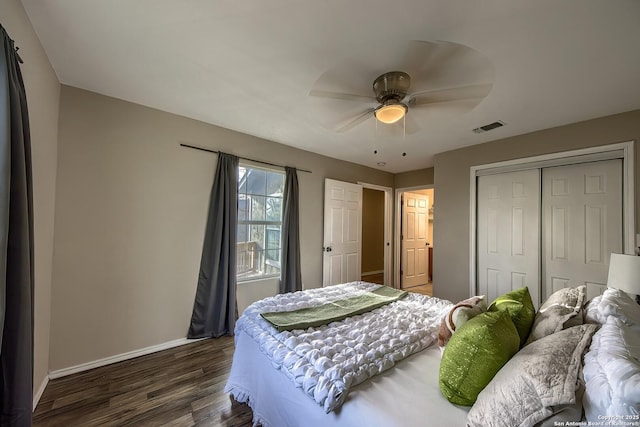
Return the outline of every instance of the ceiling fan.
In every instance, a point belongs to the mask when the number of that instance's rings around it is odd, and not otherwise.
[[[326,73],[309,93],[311,97],[330,100],[347,101],[348,107],[332,103],[325,108],[335,115],[334,110],[344,109],[344,116],[328,125],[337,132],[345,132],[372,118],[384,124],[397,123],[415,110],[444,113],[451,115],[461,114],[473,108],[491,92],[492,85],[493,69],[486,59],[470,48],[456,43],[413,41],[402,58],[393,62],[398,65],[406,65],[405,71],[387,71],[375,78],[366,93],[363,85],[350,84],[356,77],[349,73],[349,63]],[[340,87],[340,77],[344,78],[346,88],[356,88],[357,92],[353,93],[324,89],[323,86]],[[371,104],[364,108],[355,106],[363,103]],[[416,86],[418,90],[411,92],[412,86]]]

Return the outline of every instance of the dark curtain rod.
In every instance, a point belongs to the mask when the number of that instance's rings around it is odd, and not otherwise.
[[[191,145],[183,143],[180,143],[180,146],[194,149],[207,152],[219,154],[219,151],[209,149],[201,147]],[[285,166],[268,162],[258,160],[245,157],[240,157],[240,158],[261,164],[267,165],[284,168]],[[312,173],[311,171],[303,169],[296,168],[296,170],[301,172]]]
[[[19,48],[19,47],[16,46],[15,49],[15,53],[18,60],[20,64],[24,64],[24,62],[22,58],[21,57],[18,52]]]

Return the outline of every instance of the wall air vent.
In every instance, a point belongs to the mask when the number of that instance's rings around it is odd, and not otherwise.
[[[473,132],[477,133],[481,133],[495,129],[503,126],[506,124],[502,121],[497,121],[492,123],[473,129]]]

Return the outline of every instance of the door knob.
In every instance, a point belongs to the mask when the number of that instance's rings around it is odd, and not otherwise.
[[[323,247],[323,251],[327,252],[331,252],[332,250],[332,248],[330,247]]]

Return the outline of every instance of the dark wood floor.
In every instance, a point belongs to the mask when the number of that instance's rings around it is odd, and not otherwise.
[[[379,284],[384,284],[384,273],[375,273],[377,274],[362,275],[361,278],[362,281]]]
[[[245,404],[231,403],[228,395],[223,392],[230,369],[234,348],[232,336],[201,341],[50,381],[46,388],[34,413],[33,426],[213,426],[240,427],[251,426],[252,410]]]

